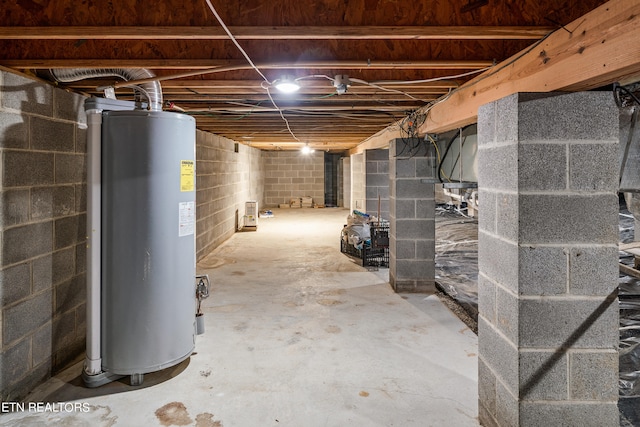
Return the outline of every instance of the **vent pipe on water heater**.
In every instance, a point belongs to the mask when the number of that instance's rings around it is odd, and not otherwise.
[[[58,81],[67,83],[91,78],[108,77],[119,77],[126,81],[135,80],[139,80],[156,77],[153,73],[145,69],[108,68],[98,69],[76,68],[70,69],[50,69],[49,71],[54,78]],[[133,86],[136,96],[136,101],[140,101],[143,97],[149,102],[149,108],[153,111],[162,111],[163,97],[160,83],[156,80],[142,84]],[[106,96],[112,98],[116,96]]]

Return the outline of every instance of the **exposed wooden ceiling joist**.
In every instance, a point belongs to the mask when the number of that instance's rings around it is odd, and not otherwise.
[[[187,112],[199,112],[222,111],[229,111],[238,113],[255,112],[276,112],[279,110],[284,111],[307,111],[311,112],[326,111],[342,111],[346,112],[353,111],[371,111],[371,106],[363,105],[327,105],[323,106],[319,105],[294,105],[290,106],[284,105],[278,105],[278,109],[274,107],[266,106],[239,107],[227,106],[214,106],[203,109],[189,108],[183,108]],[[406,111],[417,107],[401,105],[386,105],[382,104],[376,108],[376,111]]]
[[[201,103],[210,103],[214,105],[224,102],[259,101],[266,102],[268,101],[267,95],[251,94],[237,94],[231,95],[227,93],[216,94],[206,93],[200,93],[196,94],[189,92],[164,91],[164,98],[175,103],[178,99],[180,103],[188,103],[192,102]],[[399,94],[395,95],[386,95],[376,94],[377,101],[394,102],[407,102],[407,97]],[[412,91],[413,96],[420,95],[420,101],[428,101],[435,100],[438,96],[443,94],[443,92],[436,92]],[[310,102],[320,102],[317,96],[311,95],[307,90],[306,95],[298,96],[296,99],[303,105]],[[372,102],[365,98],[346,95],[341,98],[350,98],[352,103],[365,103],[370,106]],[[336,103],[343,102],[336,96],[326,97],[329,95],[324,95],[322,101],[324,103]],[[279,101],[284,99],[284,97],[274,97],[274,100]],[[324,92],[317,92],[319,93],[326,94],[327,90],[325,88]]]
[[[162,82],[162,90],[168,90],[185,88],[201,90],[225,90],[232,89],[235,91],[241,91],[245,89],[262,89],[263,80],[166,80]],[[416,84],[397,84],[392,87],[398,89],[448,89],[460,86],[459,82],[455,80],[438,80],[440,81],[427,82]],[[303,82],[305,89],[324,89],[328,86],[331,86],[331,82],[323,79],[310,79]],[[73,83],[73,87],[88,89],[97,87],[98,83],[87,80],[82,80]],[[369,86],[361,85],[356,87],[360,90],[367,91],[367,90],[376,91],[380,90]]]
[[[143,58],[131,59],[105,59],[96,58],[92,59],[5,59],[1,60],[3,66],[20,69],[47,69],[70,68],[137,68],[210,70],[211,73],[225,71],[249,70],[253,68],[244,60],[194,59],[147,59]],[[493,65],[493,60],[417,60],[395,61],[363,60],[319,60],[317,61],[302,61],[279,63],[256,63],[257,67],[261,69],[336,69],[340,70],[357,69],[382,70],[386,69],[397,70],[410,70],[421,69],[425,70],[456,69],[472,70],[485,68]],[[184,77],[199,75],[203,73],[185,73]],[[214,70],[218,68],[222,70]]]
[[[7,18],[0,30],[0,64],[54,81],[46,69],[75,68],[145,68],[161,79],[166,108],[186,110],[195,117],[198,128],[237,140],[253,134],[252,145],[275,149],[275,143],[285,144],[278,149],[294,148],[301,143],[334,142],[339,149],[351,148],[382,129],[383,139],[392,133],[384,128],[411,111],[449,93],[473,77],[468,72],[477,72],[505,60],[546,35],[552,28],[560,28],[605,2],[601,0],[527,0],[516,2],[491,2],[470,11],[468,0],[450,0],[433,3],[404,0],[314,0],[301,7],[299,0],[244,0],[241,7],[232,2],[215,1],[216,9],[252,60],[272,82],[286,73],[300,79],[301,89],[290,98],[267,89],[217,22],[204,2],[185,2],[178,0],[156,0],[151,8],[135,0],[119,0],[116,8],[108,2],[78,2],[70,0],[51,0],[47,2],[5,2],[1,14]],[[115,77],[59,84],[67,89],[102,96],[97,87],[116,85],[118,98],[131,99],[133,91]],[[351,85],[345,94],[339,96],[335,81],[341,74],[362,80]],[[269,95],[281,106],[295,134],[291,135],[279,112],[274,110]],[[428,82],[433,78],[450,80]],[[415,85],[406,81],[422,81]]]
[[[230,26],[229,30],[237,40],[311,40],[372,39],[395,40],[473,39],[484,40],[515,39],[539,39],[554,29],[553,27],[535,26],[356,26]],[[25,40],[46,38],[64,40],[88,40],[92,39],[111,40],[161,40],[182,39],[227,40],[230,36],[220,27],[176,26],[49,26],[42,27],[0,27],[0,39],[17,40]]]

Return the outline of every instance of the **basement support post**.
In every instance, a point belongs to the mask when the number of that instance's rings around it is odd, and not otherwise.
[[[378,208],[380,208],[380,219],[389,220],[389,149],[365,150],[365,170],[366,174],[365,183],[366,192],[365,209],[366,213],[378,216]]]
[[[435,289],[435,191],[433,183],[425,183],[421,180],[435,180],[434,156],[430,148],[414,147],[415,142],[399,138],[391,141],[389,151],[389,193],[390,249],[389,279],[390,284],[396,292],[434,293]]]
[[[366,178],[364,153],[360,153],[358,154],[354,154],[350,156],[350,164],[351,174],[350,183],[351,187],[350,196],[350,212],[356,210],[365,211],[365,182]]]
[[[478,111],[478,176],[480,192],[479,245],[479,416],[482,426],[518,426],[571,424],[585,426],[618,426],[618,305],[617,301],[618,253],[618,111],[610,92],[579,92],[575,93],[514,94],[482,106]]]

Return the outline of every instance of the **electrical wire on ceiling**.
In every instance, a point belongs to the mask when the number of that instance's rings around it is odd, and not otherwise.
[[[428,117],[431,110],[432,109],[437,105],[445,101],[454,93],[459,89],[457,88],[449,91],[448,93],[433,101],[427,102],[429,103],[425,106],[418,109],[418,111],[422,114],[424,114],[425,122]]]
[[[251,59],[237,41],[215,9],[210,0],[205,0],[209,8],[232,41],[235,45],[240,51],[250,65],[265,81],[269,83],[269,81],[266,77],[255,65]]]
[[[382,85],[407,85],[454,79],[484,72],[490,69],[494,68],[494,73],[500,71],[494,66],[455,75],[418,80],[402,81],[378,81],[370,82],[355,78],[350,78],[351,82],[367,85],[384,91],[403,95],[414,100],[427,103],[427,105],[411,113],[403,119],[389,126],[389,129],[399,127],[402,137],[411,140],[417,137],[417,133],[420,126],[425,121],[430,111],[433,107],[449,98],[458,88],[451,90],[445,95],[434,101],[428,101],[419,99],[407,92],[389,88]],[[269,89],[273,85],[253,62],[223,21],[210,0],[205,0],[209,8],[231,40],[245,58],[249,64],[263,79],[261,86],[266,92],[271,103],[279,113],[286,126],[288,131],[296,141],[302,142],[293,132],[287,119],[284,115],[283,110],[276,104]],[[335,83],[334,77],[319,74],[299,77],[294,81],[316,78],[324,78]],[[536,43],[529,50],[538,45],[552,33],[551,32]],[[250,115],[253,111],[243,114],[240,119]],[[410,152],[414,151],[418,147],[411,147]],[[333,96],[335,93],[321,97],[321,98]],[[260,104],[253,106],[257,109]],[[226,68],[221,66],[220,70]],[[505,64],[501,69],[509,64]]]
[[[428,139],[435,149],[436,154],[437,164],[438,171],[437,171],[440,182],[442,182],[442,174],[446,178],[448,182],[451,182],[450,178],[444,172],[441,167],[442,165],[442,160],[439,148],[438,147],[437,143],[433,137],[429,134],[426,134],[425,139]]]
[[[397,104],[378,99],[373,99],[373,101],[382,105],[391,106],[396,108]],[[348,93],[352,96],[363,99],[368,100],[371,98],[352,92]],[[426,102],[423,100],[419,101],[422,102]]]
[[[370,86],[384,91],[401,94],[406,96],[414,100],[424,102],[426,101],[422,100],[421,100],[413,96],[408,93],[394,89],[386,88],[373,83],[367,82],[367,81],[355,78],[350,78],[351,83],[352,82]]]
[[[486,67],[486,68],[456,75],[440,77],[429,79],[406,81],[388,81],[368,82],[364,80],[351,77],[350,81],[373,87],[384,91],[401,94],[411,99],[429,104],[421,110],[426,114],[437,104],[447,99],[453,92],[452,90],[445,96],[435,101],[428,101],[417,98],[406,92],[384,87],[383,85],[416,84],[459,78],[485,71],[493,67]],[[230,31],[210,1],[211,0],[205,0],[209,8],[234,44],[238,48],[249,64],[263,79],[261,86],[266,92],[269,99],[280,115],[292,137],[298,142],[302,142],[293,132],[287,119],[284,115],[283,111],[276,103],[270,91],[270,87],[273,85],[253,62],[249,56]],[[389,128],[394,128],[399,127],[401,131],[405,132],[407,138],[415,137],[417,129],[407,129],[406,122],[412,122],[410,114],[398,124],[392,124]],[[306,79],[320,78],[324,78],[332,82],[337,80],[328,75],[316,74],[296,78],[295,81]],[[253,110],[243,114],[238,119],[246,117],[253,113]],[[336,94],[336,92],[318,98],[327,98]],[[245,105],[258,109],[260,102],[256,105]],[[223,71],[228,67],[220,67],[217,71]],[[386,113],[395,119],[397,118],[390,113]],[[332,114],[335,116],[341,116],[337,114]],[[233,104],[240,105],[238,102]],[[351,118],[357,118],[355,115]],[[197,93],[193,89],[192,92]]]
[[[461,74],[430,79],[407,81],[382,81],[368,82],[358,79],[350,79],[353,81],[378,88],[385,91],[399,93],[416,100],[427,103],[428,104],[418,110],[428,116],[430,110],[440,103],[446,100],[461,88],[455,88],[451,90],[446,94],[434,101],[420,100],[408,93],[384,87],[383,85],[416,84],[458,78],[490,70],[491,72],[479,77],[474,81],[470,82],[470,87],[491,76],[512,64],[520,58],[530,52],[538,46],[557,30],[550,32],[531,46],[526,50],[506,63],[502,64],[498,67],[494,66]],[[215,73],[243,69],[244,67],[233,66],[229,67],[218,67],[213,69],[169,76],[157,77],[140,80],[132,83],[143,83],[149,81],[159,81],[210,73]],[[260,74],[266,84],[271,86],[272,84],[257,67],[239,44],[233,35],[226,26],[209,0],[206,0],[207,5],[236,46],[246,58],[252,68]],[[267,91],[268,97],[274,106],[279,112],[289,131],[296,140],[300,141],[292,132],[287,120],[284,116],[281,109],[277,106],[268,90]],[[314,75],[296,78],[296,80],[311,78],[325,78],[331,81],[336,81],[332,77],[324,75]],[[396,122],[387,126],[386,131],[392,131],[402,127],[400,122]],[[114,87],[121,87],[117,83]],[[252,112],[241,116],[245,117]]]
[[[498,66],[494,66],[487,68],[481,71],[488,71],[486,74],[479,76],[467,83],[463,86],[452,89],[445,95],[430,103],[426,106],[420,109],[421,111],[425,113],[428,118],[430,112],[436,105],[445,101],[463,87],[467,88],[474,86],[480,82],[494,75],[512,64],[535,49],[541,44],[550,36],[558,30],[551,31],[531,45],[528,49],[522,52],[518,55],[511,58],[511,60]]]
[[[209,8],[225,31],[235,45],[240,51],[251,66],[263,79],[269,86],[272,84],[253,62],[244,49],[243,49],[217,12],[210,0],[205,0]],[[277,105],[273,99],[269,90],[268,86],[265,88],[268,96],[273,106],[277,109],[289,132],[296,141],[301,142],[293,132],[288,121],[285,117],[281,109]]]
[[[481,73],[490,69],[494,67],[492,66],[456,75],[450,76],[437,77],[428,79],[415,80],[405,81],[379,81],[369,82],[369,84],[382,85],[403,85],[420,84],[433,82],[437,81],[448,80],[465,77],[471,75]]]
[[[374,122],[379,122],[380,118],[379,115],[389,116],[391,119],[398,120],[392,113],[384,111],[358,112],[347,112],[325,111],[307,111],[303,109],[289,109],[287,111],[293,114],[290,115],[302,116],[329,117],[335,117]],[[374,117],[374,115],[378,115],[378,117]]]
[[[493,66],[488,68],[490,69],[485,69],[485,71],[492,70],[484,75],[479,76],[469,82],[465,83],[464,87],[468,89],[470,87],[474,86],[480,82],[494,75],[507,67],[508,67],[535,49],[554,33],[559,30],[555,28],[555,30],[548,32],[545,36],[538,40],[534,43],[528,48],[524,51],[513,57],[508,62]],[[449,92],[449,94],[442,100],[438,100],[437,103],[442,102],[454,93],[461,89],[463,87],[458,87]],[[433,105],[429,109],[433,108]]]
[[[334,80],[336,79],[332,77],[327,75],[320,74],[316,74],[314,75],[302,76],[295,79],[295,81],[303,80],[307,79],[320,78],[324,78],[332,82],[336,81]]]
[[[350,81],[370,86],[385,91],[402,94],[412,99],[424,102],[431,102],[429,101],[419,99],[406,92],[384,87],[383,85],[407,85],[428,83],[437,81],[450,80],[484,72],[492,68],[494,66],[481,69],[455,75],[439,77],[427,79],[403,81],[380,81],[368,82],[364,80],[355,78],[350,78]]]
[[[426,119],[426,115],[422,113],[418,110],[414,110],[408,114],[398,122],[400,134],[400,139],[403,144],[402,149],[400,153],[396,153],[394,157],[398,157],[403,156],[408,147],[409,152],[408,154],[410,158],[414,157],[417,153],[419,149],[421,140],[418,137],[418,128]]]

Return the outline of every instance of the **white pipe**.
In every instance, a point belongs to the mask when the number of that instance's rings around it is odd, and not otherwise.
[[[464,201],[464,195],[458,194],[459,193],[454,193],[450,191],[446,188],[443,188],[443,194],[447,196],[460,201]]]
[[[102,372],[101,361],[101,138],[102,110],[92,109],[87,111],[87,121],[88,125],[87,138],[87,265],[87,306],[86,311],[87,321],[86,332],[86,346],[85,373],[89,375],[96,375]]]
[[[478,209],[477,190],[472,191],[470,195],[468,196],[465,194],[454,193],[450,191],[446,188],[443,188],[443,194],[454,199],[461,201],[465,201],[470,204],[477,210]]]

